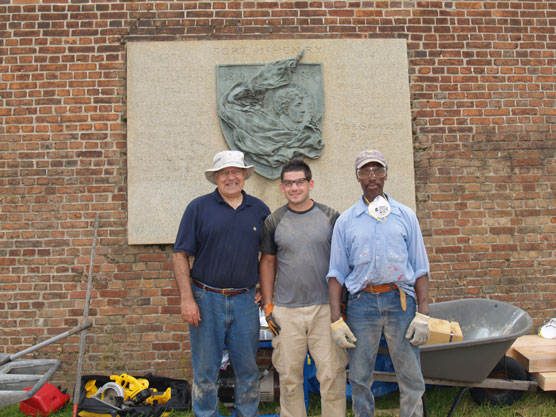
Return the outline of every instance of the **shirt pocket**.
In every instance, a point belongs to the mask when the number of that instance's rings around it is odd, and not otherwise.
[[[387,243],[386,250],[386,256],[389,261],[397,263],[405,263],[408,257],[408,252],[406,242],[403,236],[396,236],[389,239]]]
[[[352,260],[354,266],[359,266],[364,265],[371,264],[373,256],[373,253],[371,248],[370,245],[365,244],[354,253],[354,256]]]

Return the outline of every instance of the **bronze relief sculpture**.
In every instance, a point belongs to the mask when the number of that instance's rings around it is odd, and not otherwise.
[[[230,149],[244,151],[246,163],[255,165],[255,172],[269,179],[279,178],[281,168],[286,162],[295,157],[303,157],[315,159],[321,156],[324,145],[321,133],[324,106],[322,83],[322,66],[318,64],[300,64],[303,50],[297,57],[276,61],[263,65],[221,65],[217,67],[218,112],[223,133]]]

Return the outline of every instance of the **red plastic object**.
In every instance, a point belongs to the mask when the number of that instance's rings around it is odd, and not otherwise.
[[[46,382],[34,396],[20,403],[19,409],[21,413],[31,416],[40,416],[45,417],[55,412],[69,402],[70,397],[68,394],[64,394],[56,387]]]

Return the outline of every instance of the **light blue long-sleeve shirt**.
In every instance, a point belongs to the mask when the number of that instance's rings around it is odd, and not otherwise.
[[[428,258],[418,220],[413,210],[389,197],[392,213],[386,217],[386,221],[380,222],[371,216],[362,197],[358,202],[340,215],[334,227],[331,245],[331,256],[327,278],[335,278],[341,285],[345,284],[349,292],[353,294],[360,291],[370,284],[374,285],[394,283],[415,299],[414,287],[416,279],[424,275],[430,275]]]

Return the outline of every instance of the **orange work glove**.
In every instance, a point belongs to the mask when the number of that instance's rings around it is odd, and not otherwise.
[[[271,303],[264,305],[265,316],[268,326],[274,336],[278,335],[281,329],[281,328],[276,322],[272,314],[274,305]]]

